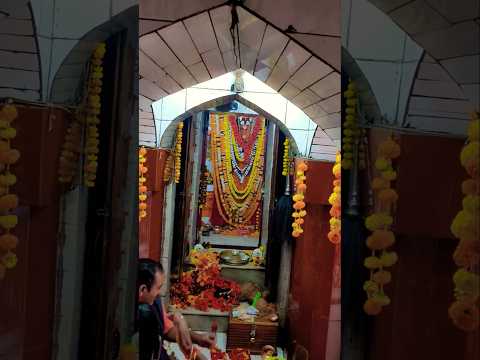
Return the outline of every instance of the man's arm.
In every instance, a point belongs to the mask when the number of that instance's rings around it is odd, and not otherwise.
[[[213,346],[216,348],[214,338],[206,335],[195,332],[190,330],[186,321],[181,314],[176,313],[172,316],[174,325],[166,334],[167,340],[173,342],[179,342],[179,345],[182,349],[182,351],[190,353],[191,351],[192,342],[202,347],[209,348]]]

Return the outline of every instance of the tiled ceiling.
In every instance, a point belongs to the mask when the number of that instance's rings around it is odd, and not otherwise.
[[[12,97],[24,100],[40,100],[41,96],[40,63],[34,25],[30,8],[27,1],[13,1],[9,0],[0,2],[0,77],[1,81],[0,90],[0,98],[5,97]]]
[[[140,41],[140,103],[142,131],[140,135],[140,142],[147,143],[145,138],[154,139],[155,130],[152,111],[148,103],[180,90],[240,68],[248,72],[264,82],[300,108],[318,125],[312,147],[311,156],[331,159],[339,145],[340,131],[340,47],[339,30],[319,21],[322,6],[309,2],[313,9],[299,7],[302,11],[295,8],[296,18],[288,19],[272,15],[272,24],[268,23],[249,8],[250,4],[257,10],[267,5],[257,1],[245,1],[245,7],[238,7],[240,51],[235,51],[230,31],[231,15],[231,6],[218,6],[202,12],[198,11],[218,4],[214,1],[187,2],[177,0],[175,8],[164,2],[140,1],[141,30],[153,21],[158,21],[159,28],[141,32]],[[292,24],[299,31],[305,31],[304,37],[285,33],[278,28],[285,29]],[[320,32],[328,32],[327,38],[335,41],[324,47],[322,41],[317,42]],[[298,17],[301,12],[306,16],[303,23]],[[336,3],[340,12],[338,2],[329,0],[318,3]],[[182,2],[188,9],[180,13]],[[309,25],[304,28],[296,23]],[[281,2],[280,7],[285,7],[285,2]],[[273,2],[267,1],[272,8]]]
[[[464,100],[468,99],[470,103],[467,107],[470,111],[479,108],[480,88],[480,1],[476,0],[451,1],[439,0],[368,0],[389,16],[427,52],[432,60],[423,62],[421,71],[435,71],[439,77],[447,77],[457,85],[455,86],[448,86],[444,84],[436,84],[440,86],[433,91],[437,92],[447,91],[449,96],[453,96],[455,100],[447,98],[443,103],[440,99],[435,101],[434,108],[442,108],[450,106],[457,108],[451,101],[458,101],[459,91],[463,92]],[[414,91],[427,91],[427,82],[417,82]],[[412,99],[414,104],[420,100]],[[442,105],[436,104],[442,102]]]

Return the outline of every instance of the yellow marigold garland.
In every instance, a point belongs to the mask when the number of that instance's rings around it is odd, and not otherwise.
[[[358,137],[360,130],[358,127],[357,118],[357,94],[355,82],[350,81],[346,91],[343,93],[346,100],[345,119],[343,123],[343,130],[342,149],[343,153],[342,160],[342,169],[348,170],[352,168],[353,162],[353,147]]]
[[[165,177],[163,179],[166,183],[170,182],[172,176],[174,165],[174,158],[173,154],[169,153],[166,160],[163,176]]]
[[[284,147],[283,162],[282,175],[284,176],[288,176],[290,172],[290,159],[289,155],[290,143],[288,138],[286,138],[284,142]]]
[[[105,44],[102,43],[98,45],[93,54],[89,66],[89,72],[85,96],[79,109],[77,109],[74,120],[70,124],[67,130],[59,161],[58,180],[61,183],[68,184],[72,182],[76,171],[82,149],[82,135],[85,134],[85,142],[84,151],[85,155],[84,174],[84,184],[89,187],[93,187],[95,183],[97,168],[97,157],[99,150],[98,131],[97,127],[100,122],[98,116],[100,113],[101,104],[100,97],[102,86],[103,71],[102,62],[104,55],[106,51]]]
[[[304,218],[307,214],[305,207],[306,207],[305,198],[304,194],[305,194],[307,188],[306,183],[306,179],[305,172],[309,169],[306,163],[302,161],[298,163],[296,171],[296,179],[295,183],[296,187],[296,192],[293,196],[293,200],[294,202],[293,207],[295,211],[291,214],[294,219],[292,226],[293,230],[291,235],[296,238],[300,237],[302,235],[303,231],[302,225],[304,224]]]
[[[146,204],[147,196],[146,175],[148,168],[145,166],[146,160],[147,151],[143,146],[139,150],[139,219],[141,220],[147,216],[147,202]]]
[[[178,124],[176,136],[175,151],[175,183],[179,183],[180,182],[181,170],[181,157],[182,147],[183,131],[183,127],[184,125],[182,121]]]
[[[330,230],[327,236],[330,242],[334,244],[339,244],[341,241],[341,155],[339,151],[336,155],[336,160],[334,165],[332,169],[332,172],[335,178],[333,182],[333,190],[331,195],[328,201],[332,206],[330,210]]]
[[[4,278],[7,270],[12,269],[16,266],[18,260],[14,251],[18,242],[18,238],[10,232],[16,227],[19,218],[11,212],[18,206],[19,200],[17,195],[10,193],[10,187],[14,185],[17,180],[15,175],[10,172],[10,166],[18,162],[20,155],[19,151],[10,147],[10,141],[16,137],[16,130],[11,123],[19,116],[16,107],[11,104],[5,104],[0,112],[0,226],[3,230],[0,236],[0,280]]]
[[[463,208],[456,216],[451,225],[451,232],[459,239],[459,243],[453,255],[453,259],[459,268],[453,276],[455,302],[453,302],[448,311],[449,315],[455,326],[464,331],[475,331],[479,326],[479,292],[480,282],[478,270],[480,255],[480,236],[479,232],[480,220],[480,175],[479,171],[480,153],[480,123],[479,114],[475,113],[468,129],[468,141],[462,150],[460,157],[461,163],[471,178],[464,181],[462,185],[462,191],[465,196],[463,200]]]
[[[393,222],[393,218],[391,214],[398,197],[397,192],[391,188],[391,181],[396,180],[396,173],[393,169],[392,164],[392,160],[400,156],[400,146],[390,137],[379,145],[375,165],[379,175],[372,180],[372,188],[375,192],[377,211],[366,218],[365,222],[366,228],[373,233],[366,240],[367,247],[372,251],[371,256],[366,258],[363,265],[370,270],[370,279],[364,283],[363,288],[367,294],[367,299],[364,305],[364,311],[369,315],[377,315],[381,312],[383,307],[390,304],[390,298],[384,293],[384,285],[388,284],[391,280],[391,273],[384,269],[394,265],[398,259],[396,252],[386,250],[395,243],[395,236],[390,227]]]
[[[103,68],[102,64],[106,49],[105,44],[101,43],[95,50],[91,62],[91,68],[89,76],[89,83],[87,93],[87,103],[85,111],[86,117],[86,133],[85,152],[86,158],[84,170],[85,170],[85,176],[84,183],[87,187],[91,187],[95,186],[96,175],[98,166],[99,140],[98,125],[100,122],[98,117],[101,110],[101,101],[100,96],[102,88]]]

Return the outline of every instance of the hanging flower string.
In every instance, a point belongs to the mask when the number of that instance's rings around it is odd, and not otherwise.
[[[15,268],[17,261],[17,257],[14,252],[18,243],[18,238],[10,232],[16,227],[18,220],[17,216],[12,213],[14,209],[18,207],[19,201],[17,195],[10,193],[10,187],[14,185],[17,180],[15,175],[11,173],[10,166],[18,162],[20,155],[19,151],[10,147],[11,140],[16,137],[16,130],[11,123],[19,116],[16,107],[10,104],[5,104],[0,112],[0,226],[2,232],[0,236],[0,279],[4,278],[7,270]]]
[[[291,214],[294,219],[292,226],[293,230],[291,235],[296,238],[300,237],[302,235],[303,231],[302,225],[304,224],[304,218],[307,214],[305,209],[306,205],[304,195],[307,189],[305,172],[309,169],[307,165],[304,161],[298,163],[296,171],[296,179],[295,183],[296,187],[296,192],[293,196],[293,200],[294,202],[293,207],[295,211]]]
[[[175,183],[179,183],[180,182],[181,170],[181,157],[182,149],[183,129],[184,125],[182,121],[178,124],[176,136],[175,151]]]
[[[339,244],[341,241],[341,155],[339,151],[336,155],[336,161],[333,167],[332,172],[335,178],[333,182],[333,192],[329,198],[329,202],[332,206],[330,210],[330,230],[327,236],[330,242],[334,244]]]
[[[357,111],[357,97],[356,86],[354,82],[350,81],[348,85],[347,90],[343,93],[346,100],[346,107],[345,111],[346,113],[345,120],[343,124],[343,133],[342,148],[343,152],[342,161],[342,169],[348,170],[352,168],[353,162],[353,147],[356,140],[358,136]]]
[[[169,153],[167,157],[164,170],[163,177],[164,182],[167,183],[171,180],[174,167],[174,155],[170,153]]]
[[[61,183],[68,184],[72,183],[74,177],[77,169],[82,149],[82,136],[85,130],[85,142],[84,151],[85,155],[84,174],[84,184],[89,187],[93,187],[95,183],[97,168],[98,165],[97,160],[99,149],[98,131],[97,127],[100,122],[99,117],[101,105],[100,96],[102,89],[103,68],[102,63],[103,58],[106,51],[105,44],[101,43],[95,50],[90,61],[88,80],[86,86],[86,93],[80,106],[76,111],[74,120],[69,124],[62,149],[59,161],[58,180]]]
[[[366,218],[365,224],[367,229],[373,232],[366,240],[367,247],[372,251],[371,256],[366,258],[363,265],[370,270],[370,279],[366,281],[363,287],[367,294],[367,299],[364,305],[364,311],[370,315],[378,315],[382,310],[382,308],[390,303],[390,298],[384,293],[384,286],[391,282],[391,273],[385,269],[394,265],[398,259],[396,252],[386,250],[395,243],[395,236],[390,228],[393,222],[392,211],[398,199],[397,192],[391,188],[391,182],[395,180],[397,175],[392,166],[392,160],[400,156],[400,146],[390,137],[379,145],[377,158],[375,164],[376,169],[378,170],[379,176],[375,177],[372,182],[372,188],[375,192],[377,211]]]
[[[480,124],[479,113],[475,113],[468,129],[468,143],[462,150],[460,157],[461,163],[470,177],[462,183],[462,191],[465,196],[463,200],[463,208],[456,216],[451,225],[451,232],[459,239],[459,243],[452,257],[459,268],[453,276],[455,300],[447,311],[455,326],[464,331],[475,331],[479,326],[479,303],[480,281],[479,277],[480,241],[479,227],[480,211],[480,171],[479,167],[480,157]]]
[[[101,101],[100,96],[102,89],[103,68],[102,64],[106,49],[105,44],[101,43],[95,50],[91,62],[91,70],[89,76],[89,81],[87,93],[86,122],[87,127],[86,132],[85,153],[86,157],[85,166],[85,174],[84,183],[87,187],[91,187],[95,186],[98,163],[99,143],[99,139],[98,126],[100,122],[99,117],[101,109]]]
[[[146,160],[147,151],[143,146],[139,150],[139,220],[141,220],[147,216],[147,197],[146,174],[149,169],[145,166]]]
[[[288,176],[290,172],[290,159],[289,155],[290,143],[288,138],[286,138],[284,142],[284,147],[283,162],[282,175],[284,176]]]

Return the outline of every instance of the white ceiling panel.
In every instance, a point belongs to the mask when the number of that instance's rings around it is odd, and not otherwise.
[[[291,34],[294,38],[305,46],[311,52],[322,60],[326,62],[333,67],[339,72],[341,68],[341,41],[340,37],[334,37],[317,35],[295,34]]]
[[[229,30],[231,22],[230,7],[224,6],[210,11],[210,14],[220,49],[222,53],[227,51],[233,49],[233,44],[230,32]]]
[[[193,77],[188,71],[182,63],[178,62],[175,63],[170,65],[164,68],[165,71],[184,88],[192,86],[196,84],[196,80]]]
[[[314,84],[310,87],[316,94],[322,98],[326,98],[340,91],[341,78],[340,74],[336,72],[333,72],[328,75]]]
[[[418,0],[389,13],[390,17],[404,29],[409,29],[409,33],[413,35],[429,32],[434,30],[443,29],[450,26],[449,22],[441,15],[436,12],[433,8],[423,1],[418,1]]]
[[[417,79],[414,84],[412,91],[412,95],[417,95],[431,97],[451,98],[458,99],[465,99],[463,92],[457,84],[451,81],[449,82],[432,81],[426,80],[421,80]]]
[[[144,35],[160,28],[170,24],[170,22],[146,19],[139,19],[139,32],[140,36]]]
[[[139,95],[139,105],[140,109],[144,110],[145,111],[151,109],[152,100],[148,99],[145,97],[141,95]]]
[[[167,93],[162,89],[155,84],[150,81],[146,79],[140,79],[139,82],[139,86],[141,90],[141,95],[145,96],[146,97],[155,101],[167,95]]]
[[[185,25],[195,44],[199,52],[202,53],[207,52],[214,49],[218,47],[213,28],[208,13],[205,12],[193,17],[184,20]]]
[[[304,89],[313,84],[313,83],[327,75],[329,73],[333,71],[329,66],[315,57],[311,57],[291,78],[289,81],[291,83],[300,89]],[[339,85],[340,81],[336,84]]]
[[[479,16],[480,12],[480,2],[477,0],[448,1],[442,0],[428,0],[428,2],[432,7],[446,18],[451,22],[454,23],[467,20],[472,19]]]
[[[313,119],[321,128],[326,129],[338,127],[342,126],[341,125],[341,114],[339,113],[335,113],[333,114]]]
[[[246,45],[253,50],[256,51],[260,48],[264,32],[265,32],[267,24],[263,21],[241,8],[238,9],[239,21],[239,33],[240,41]]]
[[[158,33],[182,62],[186,66],[194,64],[200,61],[200,56],[196,50],[191,38],[186,29],[183,22],[178,22],[173,24],[158,31]]]
[[[339,126],[338,128],[326,129],[325,130],[325,131],[329,137],[333,140],[337,140],[341,138],[341,129]]]
[[[7,51],[0,51],[0,61],[3,67],[16,68],[25,70],[29,70],[38,71],[39,69],[38,58],[38,54],[22,53],[18,53]]]
[[[480,55],[471,55],[473,56],[468,56],[441,61],[441,63],[452,76],[454,77],[455,81],[461,84],[465,84],[480,83]],[[479,40],[480,43],[480,37]]]
[[[10,69],[0,68],[1,87],[8,87],[20,89],[33,90],[40,90],[40,82],[38,72],[18,70],[14,69]]]
[[[258,63],[264,64],[270,68],[273,68],[286,45],[288,41],[288,37],[270,26],[267,26],[260,51],[258,57]]]
[[[33,36],[34,34],[33,28],[31,20],[21,20],[17,19],[5,18],[0,21],[0,34],[12,34],[28,36]]]
[[[162,68],[169,65],[173,64],[179,61],[175,55],[168,47],[165,43],[159,36],[156,32],[141,37],[139,45],[141,50],[142,50],[158,64]]]
[[[289,82],[287,82],[282,88],[280,91],[280,94],[284,96],[286,98],[290,100],[294,98],[296,96],[302,91],[296,87]]]
[[[271,69],[263,64],[259,62],[257,62],[255,71],[254,75],[260,80],[264,82],[265,82],[271,72]]]
[[[314,92],[308,89],[306,89],[303,91],[294,98],[293,97],[292,102],[300,108],[302,109],[311,105],[319,101],[321,99]]]
[[[242,43],[241,44],[240,48],[241,62],[241,68],[250,73],[253,75],[257,57],[257,50],[253,49]]]
[[[222,54],[226,69],[228,72],[236,70],[239,66],[239,61],[237,65],[235,56],[233,50],[229,50],[231,51],[227,51]]]
[[[0,42],[2,50],[8,50],[28,52],[36,52],[37,50],[35,39],[31,37],[18,36],[6,34],[0,34]]]
[[[317,103],[303,109],[303,111],[313,120],[316,118],[327,115],[329,114]]]
[[[211,79],[211,78],[204,63],[203,62],[199,62],[188,67],[189,70],[193,75],[197,81],[198,82],[203,82],[208,80]]]
[[[223,74],[226,72],[225,67],[223,63],[222,57],[219,50],[215,49],[203,54],[202,55],[203,61],[204,61],[212,77],[213,78],[214,78]]]
[[[340,112],[341,108],[341,98],[340,94],[338,94],[331,97],[320,102],[319,104],[324,110],[330,114]]]

